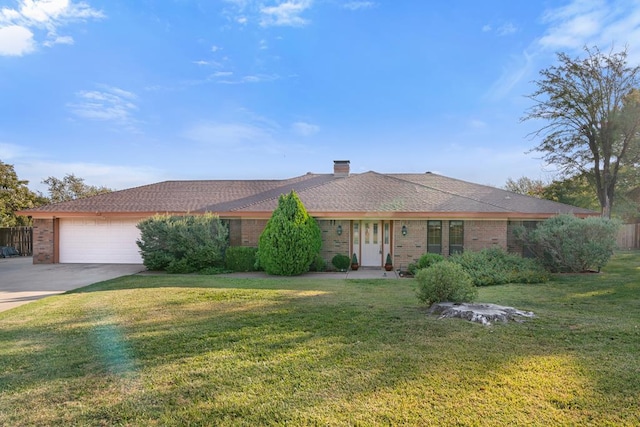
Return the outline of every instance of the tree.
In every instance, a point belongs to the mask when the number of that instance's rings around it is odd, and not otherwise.
[[[515,180],[509,177],[507,180],[504,188],[509,191],[514,192],[520,194],[527,195],[535,197],[542,198],[542,193],[546,185],[542,180],[538,179],[531,179],[527,177],[522,177]]]
[[[596,210],[600,207],[595,190],[595,186],[593,182],[593,174],[584,174],[575,175],[558,180],[554,180],[543,189],[541,195],[542,198],[587,209]]]
[[[319,253],[322,243],[321,231],[315,219],[309,215],[300,199],[295,192],[291,191],[288,195],[280,195],[278,206],[274,211],[259,239],[258,252],[258,261],[268,274],[289,276],[302,274],[307,271]]]
[[[19,180],[13,165],[7,164],[0,161],[0,227],[9,227],[29,225],[30,221],[28,217],[14,215],[16,211],[35,207],[46,203],[46,199],[40,195],[29,190],[27,180]]]
[[[541,119],[549,123],[532,134],[543,137],[542,141],[534,150],[542,152],[546,161],[559,167],[566,175],[585,174],[593,179],[602,215],[607,218],[611,216],[619,170],[625,164],[636,164],[640,159],[638,144],[640,128],[640,94],[637,90],[640,82],[640,66],[628,67],[626,49],[621,52],[605,54],[594,48],[585,48],[588,57],[574,59],[563,53],[558,53],[559,64],[540,71],[541,79],[535,82],[537,90],[528,97],[536,103],[528,111],[522,120]]]
[[[103,186],[98,187],[85,184],[83,178],[77,177],[73,174],[66,174],[62,180],[55,177],[51,176],[41,182],[46,185],[47,183],[50,202],[55,203],[73,200],[86,197],[94,196],[100,194],[112,192],[113,190]]]

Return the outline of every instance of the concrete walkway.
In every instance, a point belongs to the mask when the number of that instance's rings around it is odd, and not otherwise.
[[[132,264],[122,265],[100,264],[45,264],[33,265],[31,257],[18,257],[14,258],[0,258],[0,312],[47,296],[59,294],[74,289],[114,278],[137,273],[145,270],[145,266]]]

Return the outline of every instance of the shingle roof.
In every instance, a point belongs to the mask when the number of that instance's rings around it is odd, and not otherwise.
[[[200,181],[167,181],[72,201],[38,207],[24,212],[35,217],[42,217],[48,214],[63,216],[67,214],[96,213],[129,214],[214,212],[223,216],[240,216],[271,212],[276,208],[279,196],[294,190],[299,196],[308,211],[314,216],[331,215],[354,216],[363,214],[394,217],[400,215],[411,216],[428,215],[489,215],[513,217],[530,215],[549,216],[561,213],[573,213],[579,215],[595,215],[593,211],[513,193],[505,190],[458,180],[431,173],[421,174],[382,174],[374,172],[367,172],[338,178],[332,174],[308,174],[285,180],[222,180]]]

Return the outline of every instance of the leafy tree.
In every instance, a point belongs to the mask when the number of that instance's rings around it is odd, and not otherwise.
[[[542,198],[592,210],[598,210],[600,206],[596,195],[594,182],[592,182],[592,175],[586,174],[579,174],[563,179],[553,181],[543,189],[541,194]]]
[[[51,176],[41,182],[48,185],[48,189],[49,197],[52,203],[64,202],[81,198],[93,196],[100,194],[112,192],[113,190],[103,186],[98,187],[85,184],[83,178],[78,177],[73,174],[67,174],[61,179]]]
[[[520,194],[527,195],[535,197],[542,198],[542,194],[544,189],[546,185],[543,180],[537,179],[533,179],[526,177],[522,177],[515,180],[511,179],[513,178],[508,178],[504,188],[509,191]]]
[[[320,229],[314,218],[309,215],[301,201],[295,192],[291,191],[288,195],[280,195],[278,204],[259,239],[258,252],[258,261],[268,274],[289,276],[301,274],[308,271],[310,266],[316,258],[320,251],[322,242]]]
[[[40,195],[29,190],[27,180],[19,180],[13,165],[7,164],[0,161],[0,227],[9,227],[29,225],[31,220],[24,216],[16,216],[15,211],[32,208],[46,203],[46,199]]]
[[[523,120],[544,120],[549,123],[532,134],[543,137],[542,142],[534,149],[543,153],[546,161],[559,167],[562,172],[568,174],[583,174],[592,177],[603,217],[610,217],[620,168],[625,164],[636,164],[640,159],[638,140],[640,129],[640,94],[637,90],[640,82],[640,66],[633,67],[627,66],[627,51],[605,54],[594,48],[585,48],[588,57],[574,59],[563,53],[558,53],[559,64],[542,70],[540,80],[536,81],[537,90],[528,97],[536,103],[528,111]]]

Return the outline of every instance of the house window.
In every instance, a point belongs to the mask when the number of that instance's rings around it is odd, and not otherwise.
[[[442,221],[436,221],[432,220],[427,222],[427,252],[441,254],[442,252]]]
[[[384,244],[387,245],[389,244],[390,240],[390,232],[389,223],[385,222],[384,225]]]
[[[464,236],[464,222],[460,220],[449,221],[449,254],[461,253],[463,252]]]
[[[353,241],[354,247],[355,249],[358,245],[359,247],[359,235],[360,237],[359,228],[359,223],[355,222],[354,221],[353,228]]]
[[[375,223],[373,225],[373,244],[378,244],[378,225],[379,224]]]

